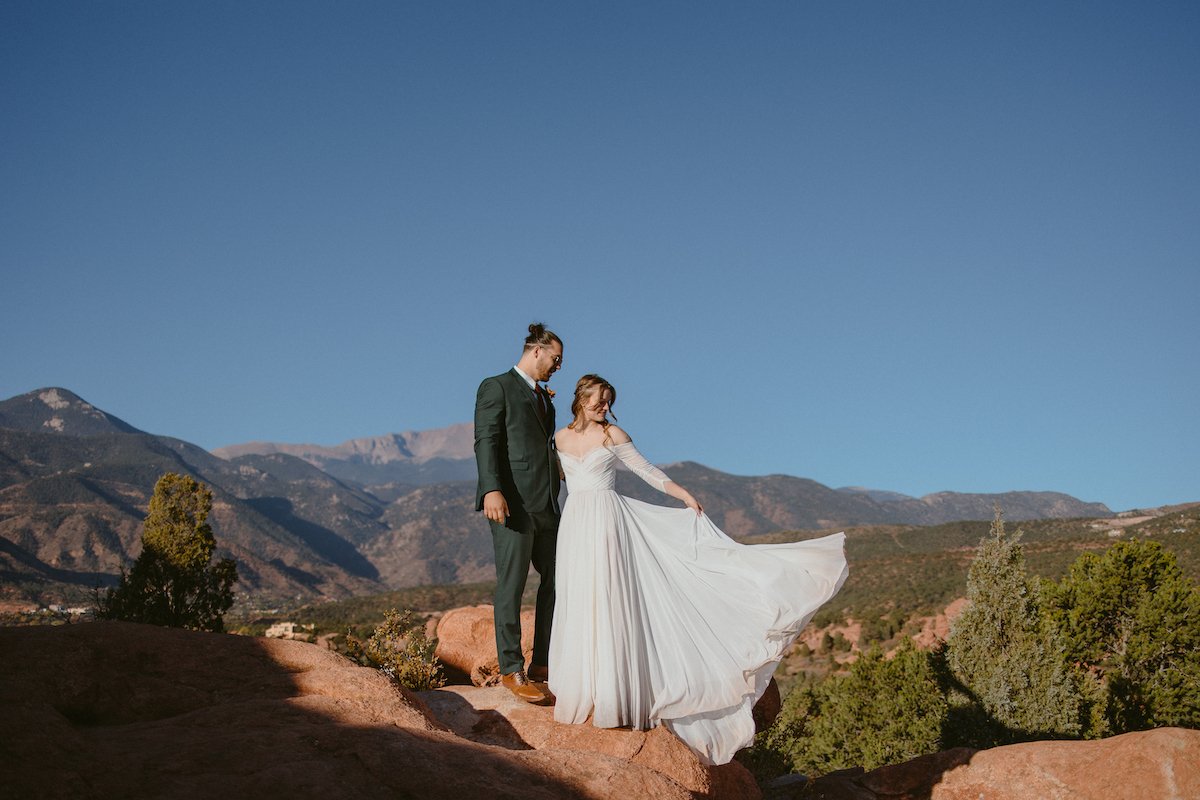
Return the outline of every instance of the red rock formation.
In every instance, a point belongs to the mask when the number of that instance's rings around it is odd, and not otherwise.
[[[978,751],[962,748],[946,751],[864,773],[860,770],[847,770],[816,778],[802,796],[816,800],[1038,800],[1195,800],[1200,797],[1200,731],[1174,727],[1126,734],[1099,741],[1037,741]]]
[[[589,724],[565,725],[554,722],[552,707],[523,703],[502,687],[485,688],[453,686],[420,693],[421,698],[436,718],[462,737],[479,743],[517,750],[531,749],[554,754],[562,763],[576,765],[599,754],[664,775],[696,797],[715,798],[757,798],[760,792],[749,772],[737,762],[717,767],[704,766],[679,739],[662,727],[647,731],[596,728]],[[650,797],[655,795],[639,792],[631,797]]]
[[[966,598],[957,598],[946,607],[943,612],[931,617],[923,617],[918,620],[921,624],[921,630],[911,638],[920,649],[932,649],[942,642],[948,639],[950,628],[966,606],[967,602]]]
[[[445,612],[438,623],[436,657],[450,668],[465,675],[475,686],[492,686],[500,684],[500,675],[496,650],[493,605],[479,605],[453,609]],[[535,615],[533,609],[525,609],[521,614],[522,637],[522,648],[527,662],[531,658]]]
[[[759,791],[748,771],[738,763],[715,767],[703,766],[683,744],[663,728],[640,732],[628,729],[599,729],[589,725],[562,725],[554,722],[552,709],[519,702],[506,690],[463,687],[450,687],[420,694],[422,698],[434,711],[435,716],[465,738],[502,747],[558,748],[564,750],[602,753],[643,765],[671,778],[699,797],[757,797]],[[485,687],[498,685],[492,605],[481,605],[446,611],[438,625],[437,657],[457,671],[469,676],[475,687]],[[756,724],[760,730],[770,726],[779,712],[781,703],[777,685],[773,680],[754,711]],[[523,644],[528,660],[532,646],[533,612],[527,609],[522,616]]]
[[[0,628],[0,798],[211,798],[215,797],[362,798],[630,798],[757,797],[757,789],[739,782],[734,792],[718,781],[707,793],[690,791],[657,767],[679,755],[655,756],[672,747],[660,731],[628,758],[620,748],[564,747],[559,738],[538,739],[539,748],[510,738],[504,745],[463,737],[442,724],[418,696],[394,687],[381,675],[312,644],[167,629],[123,623],[92,623],[56,627]],[[475,692],[503,694],[499,690],[471,689]]]
[[[1200,731],[1176,728],[1162,729],[1126,734],[1099,741],[1047,741],[1026,743],[977,752],[968,763],[947,773],[933,791],[932,800],[975,800],[981,795],[991,800],[1040,800],[1059,797],[1074,800],[1192,800],[1200,797]]]
[[[0,798],[285,798],[562,798],[751,798],[761,795],[740,764],[705,768],[664,728],[643,732],[555,724],[551,709],[519,703],[502,689],[464,686],[417,694],[396,688],[381,675],[312,644],[165,629],[124,623],[93,623],[54,627],[0,628]],[[848,771],[814,780],[805,798],[847,799],[1020,800],[1067,798],[1074,800],[1192,800],[1200,796],[1200,730],[1162,729],[1088,742],[1034,742],[985,751],[955,750],[868,772]]]

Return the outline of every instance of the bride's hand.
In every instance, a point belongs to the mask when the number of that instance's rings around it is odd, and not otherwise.
[[[668,480],[662,490],[670,496],[682,502],[689,508],[695,511],[698,517],[702,514],[703,509],[699,502],[685,489],[674,481]]]

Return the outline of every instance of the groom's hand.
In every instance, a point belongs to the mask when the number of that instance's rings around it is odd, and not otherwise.
[[[495,490],[485,494],[483,500],[483,512],[486,518],[499,524],[503,525],[509,514],[509,510],[506,500],[500,491]]]

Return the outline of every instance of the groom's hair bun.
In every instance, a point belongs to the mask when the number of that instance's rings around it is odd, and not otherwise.
[[[529,334],[525,340],[525,349],[539,346],[545,347],[555,342],[562,344],[561,339],[551,331],[547,330],[542,322],[533,322],[528,327]]]

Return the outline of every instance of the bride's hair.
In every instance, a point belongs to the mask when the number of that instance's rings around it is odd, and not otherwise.
[[[561,346],[561,339],[554,333],[546,329],[543,323],[534,322],[528,326],[529,335],[525,338],[524,349],[527,350],[534,347],[548,347],[552,342],[556,342]]]
[[[616,399],[616,390],[608,381],[595,374],[588,374],[581,377],[577,383],[571,409],[574,419],[567,427],[574,430],[581,419],[585,404],[589,397],[599,392],[606,390],[610,391],[609,414]],[[611,423],[607,418],[599,423],[605,431],[605,444],[612,440],[607,429]],[[612,418],[616,420],[615,413]]]

